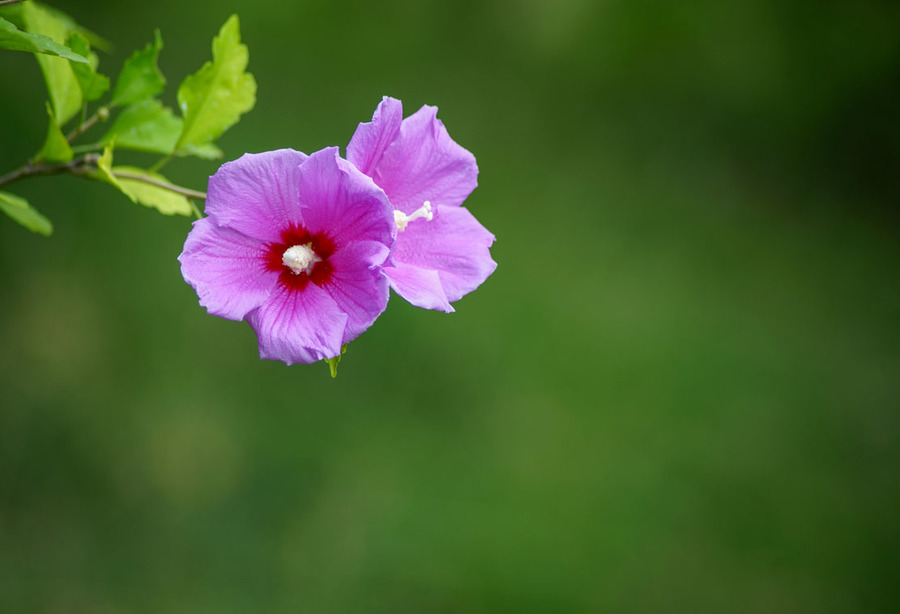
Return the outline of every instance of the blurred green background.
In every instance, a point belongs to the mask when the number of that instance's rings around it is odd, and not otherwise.
[[[897,285],[900,184],[900,7],[894,2],[536,0],[159,2],[61,2],[53,4],[117,45],[100,63],[110,75],[160,27],[166,45],[160,59],[170,106],[179,81],[210,57],[209,41],[230,13],[238,12],[259,89],[257,106],[220,141],[227,157],[290,146],[308,152],[346,142],[386,93],[403,100],[407,115],[423,104],[437,104],[452,137],[478,156],[481,183],[466,204],[496,236],[497,272],[450,315],[414,309],[394,295],[387,312],[349,350],[334,381],[324,365],[289,367],[259,359],[250,327],[206,315],[175,262],[190,224],[132,204],[109,187],[69,177],[33,178],[11,186],[55,222],[55,235],[47,240],[0,219],[0,611],[14,613],[449,612],[890,612],[900,598],[900,475],[900,296]],[[0,53],[0,172],[17,167],[41,145],[45,132],[44,85],[29,54]],[[166,168],[171,179],[201,190],[218,163],[180,160]]]

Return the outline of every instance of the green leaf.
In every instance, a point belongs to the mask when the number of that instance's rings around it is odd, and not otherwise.
[[[341,352],[338,356],[331,358],[323,359],[329,366],[330,372],[332,378],[336,378],[338,365],[341,361],[343,355],[346,351],[347,347],[347,343],[341,347]]]
[[[47,102],[47,110],[49,118],[48,132],[43,146],[35,157],[35,161],[67,162],[73,159],[74,155],[69,143],[63,133],[54,115],[51,105]]]
[[[54,19],[63,25],[67,32],[76,32],[85,37],[93,48],[109,53],[113,48],[112,43],[90,30],[78,24],[72,17],[60,10],[51,6],[44,4],[40,4],[40,7]],[[17,25],[20,29],[24,29],[24,21],[22,17],[22,6],[27,2],[22,2],[14,4],[0,7],[0,11],[11,21]],[[27,4],[37,4],[33,0]]]
[[[50,236],[52,232],[52,223],[45,217],[30,205],[25,199],[13,194],[4,192],[0,192],[0,209],[8,216],[26,228],[44,236]]]
[[[154,208],[167,215],[190,215],[194,210],[189,200],[184,196],[159,185],[153,185],[147,181],[172,185],[164,176],[138,168],[124,166],[112,168],[112,153],[116,142],[104,148],[103,152],[97,163],[97,172],[93,174],[93,178],[113,185],[133,202]],[[131,175],[123,177],[118,174]]]
[[[171,109],[164,107],[158,99],[147,99],[129,106],[120,113],[111,127],[100,141],[103,145],[111,143],[115,139],[116,147],[152,153],[172,154],[176,143],[181,133],[183,124],[181,118],[175,116]],[[194,156],[206,159],[222,158],[222,152],[213,143],[202,146],[188,145],[178,152],[179,156]]]
[[[62,11],[53,7],[45,5],[41,5],[44,10],[65,26],[68,32],[77,32],[90,42],[91,47],[95,48],[108,53],[112,50],[113,46],[111,42],[98,35],[92,31],[76,23],[74,19]]]
[[[36,58],[44,75],[55,117],[61,126],[81,111],[82,99],[81,89],[75,76],[69,61],[60,57],[54,57],[44,54],[36,54]],[[66,23],[40,5],[33,2],[25,2],[22,7],[22,16],[28,32],[47,36],[55,42],[61,44],[66,40],[69,29]]]
[[[102,97],[110,87],[109,78],[96,72],[98,61],[97,55],[91,52],[89,42],[80,34],[76,32],[69,35],[67,43],[73,50],[89,59],[88,64],[72,64],[72,69],[82,92],[82,96],[85,101],[95,101]]]
[[[177,153],[187,151],[191,146],[202,147],[211,143],[239,120],[240,116],[255,106],[256,82],[252,75],[245,71],[249,56],[247,46],[240,43],[239,19],[233,14],[221,28],[212,45],[213,60],[204,64],[199,71],[185,79],[178,89],[177,98],[184,121],[183,130],[176,146]]]
[[[113,173],[112,166],[112,153],[116,143],[111,143],[105,147],[102,154],[97,162],[97,172],[90,176],[95,179],[111,184],[128,197],[132,202],[136,202],[135,198],[119,181]]]
[[[3,15],[7,19],[12,22],[20,29],[24,29],[24,24],[21,15],[21,10],[22,2],[13,2],[15,3],[0,6],[0,15]]]
[[[190,201],[184,196],[167,189],[146,182],[138,179],[116,176],[122,189],[135,201],[145,206],[154,208],[166,215],[191,215],[193,211]],[[112,168],[113,173],[118,174],[122,173],[141,177],[147,179],[168,184],[168,180],[161,175],[138,168],[124,166]]]
[[[0,48],[27,52],[38,53],[61,57],[74,62],[88,64],[88,58],[65,46],[57,43],[47,36],[21,31],[12,23],[0,17]]]
[[[135,51],[125,63],[118,77],[112,96],[111,105],[124,105],[133,103],[156,96],[164,89],[166,81],[157,65],[158,55],[163,46],[163,42],[159,31],[157,29],[154,33],[154,41],[150,43],[142,50]]]
[[[153,153],[168,154],[172,153],[182,129],[182,122],[169,108],[164,107],[158,99],[146,99],[124,109],[117,117],[113,124],[100,141],[104,144],[108,144],[115,140],[117,147]]]
[[[194,156],[203,159],[209,160],[222,158],[224,154],[217,146],[212,143],[208,143],[203,145],[184,145],[177,153],[178,157]]]

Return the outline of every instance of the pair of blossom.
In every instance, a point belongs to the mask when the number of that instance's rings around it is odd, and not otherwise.
[[[336,146],[308,155],[289,149],[246,155],[224,165],[210,178],[206,203],[207,217],[195,222],[179,259],[185,280],[197,291],[201,304],[212,314],[234,320],[246,320],[257,333],[261,358],[307,363],[339,356],[342,347],[364,332],[387,307],[389,287],[417,307],[453,312],[452,303],[479,286],[497,268],[488,251],[495,238],[461,204],[477,185],[478,170],[474,156],[451,139],[433,107],[426,106],[403,120],[401,101],[385,97],[368,123],[360,123],[347,148],[347,159],[342,159]]]

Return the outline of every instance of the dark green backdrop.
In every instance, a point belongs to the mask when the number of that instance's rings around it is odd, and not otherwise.
[[[100,62],[110,74],[160,26],[166,46],[160,60],[172,106],[176,84],[209,57],[209,40],[231,12],[238,12],[259,89],[257,107],[220,141],[229,160],[247,151],[344,145],[385,93],[403,99],[407,112],[435,103],[452,136],[478,156],[481,183],[466,204],[496,236],[497,272],[452,315],[416,310],[394,296],[388,310],[350,349],[334,381],[323,365],[289,367],[259,360],[249,326],[207,316],[181,277],[176,260],[190,224],[131,204],[109,187],[67,177],[34,178],[14,186],[57,225],[47,240],[0,219],[0,611],[49,613],[414,612],[887,612],[897,603],[900,388],[898,263],[900,12],[895,2],[537,0],[160,2],[61,2],[55,5],[117,44]],[[45,133],[44,88],[33,57],[4,51],[0,56],[0,172],[12,169],[39,147]],[[174,180],[201,190],[216,163],[181,161],[167,169]]]

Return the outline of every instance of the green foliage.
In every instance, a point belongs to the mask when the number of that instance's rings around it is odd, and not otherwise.
[[[49,102],[47,105],[47,112],[49,117],[48,130],[44,145],[35,157],[35,161],[66,162],[72,160],[74,156],[70,145],[62,131],[57,121]]]
[[[67,172],[111,184],[132,201],[170,215],[190,215],[198,210],[189,198],[203,199],[204,193],[174,185],[155,171],[173,158],[191,156],[207,159],[221,158],[224,154],[213,142],[255,105],[256,81],[246,70],[249,56],[247,47],[240,42],[239,19],[233,14],[220,29],[212,44],[213,59],[182,81],[177,94],[181,117],[158,99],[167,84],[157,65],[163,42],[159,30],[154,31],[153,41],[133,53],[125,62],[110,92],[110,78],[98,72],[99,58],[92,48],[109,49],[107,41],[77,24],[69,15],[31,1],[1,8],[6,19],[0,18],[0,48],[35,53],[47,86],[49,123],[43,146],[30,162],[0,178],[0,186],[31,175]],[[49,222],[18,197],[9,197],[3,210],[31,229],[49,235]],[[138,166],[112,167],[115,147],[164,156],[145,169]],[[110,120],[111,110],[118,113],[101,138],[86,146],[74,142],[98,123]],[[62,127],[79,114],[79,123],[66,134]],[[85,156],[68,165],[77,152]],[[87,107],[94,102],[100,103],[92,113]]]
[[[193,211],[190,201],[184,196],[154,183],[171,185],[169,181],[160,174],[133,167],[113,167],[112,172],[115,176],[120,189],[134,201],[145,206],[153,208],[166,215],[179,215],[190,216]],[[132,176],[142,178],[136,180]]]
[[[212,142],[238,121],[241,115],[255,106],[256,82],[252,75],[245,72],[249,57],[247,47],[240,43],[239,18],[233,14],[221,28],[212,45],[213,60],[204,64],[198,72],[186,78],[179,87],[177,98],[184,119],[183,130],[176,145],[176,151],[182,152],[191,147],[203,147]]]
[[[182,128],[182,120],[175,116],[171,109],[164,107],[158,99],[145,99],[126,108],[119,114],[113,124],[100,141],[105,145],[115,140],[117,147],[146,152],[164,154],[172,154]]]
[[[45,217],[35,209],[23,198],[16,195],[5,192],[0,192],[0,208],[6,215],[26,228],[41,235],[48,236],[52,233],[52,223]]]
[[[78,53],[66,46],[58,43],[44,35],[21,31],[12,23],[0,17],[0,49],[14,50],[62,57],[73,62],[87,64],[89,60],[83,55]]]
[[[212,143],[208,143],[200,145],[190,144],[181,147],[174,154],[180,157],[186,157],[191,156],[209,160],[214,159],[218,159],[222,157],[223,153],[217,146]]]
[[[155,96],[164,90],[166,80],[157,66],[158,56],[163,44],[160,32],[156,30],[154,34],[154,41],[141,50],[135,52],[125,63],[116,83],[112,96],[111,105],[115,106],[131,104]]]
[[[97,172],[92,174],[92,178],[112,185],[133,202],[155,209],[166,215],[191,215],[194,209],[186,197],[176,191],[180,189],[158,173],[131,166],[112,167],[115,142],[104,148],[103,152],[97,162]]]
[[[67,38],[67,43],[71,49],[88,58],[88,63],[73,63],[71,66],[80,87],[83,99],[87,102],[99,100],[106,92],[110,85],[109,78],[96,72],[99,61],[97,55],[91,52],[88,40],[81,33],[74,32]]]
[[[102,154],[97,161],[97,172],[91,176],[98,180],[103,181],[112,185],[134,202],[136,201],[119,182],[113,173],[112,167],[114,143],[104,147]]]
[[[104,52],[110,52],[113,47],[112,43],[91,30],[79,24],[69,15],[51,6],[44,4],[40,4],[42,10],[64,27],[67,32],[74,32],[79,34],[89,41],[90,45],[94,48]],[[23,20],[21,19],[22,7],[26,4],[34,4],[34,1],[18,4],[14,4],[4,8],[9,18],[21,27]]]
[[[167,154],[175,154],[175,147],[183,129],[183,121],[157,99],[147,99],[127,107],[119,114],[111,127],[101,139],[101,143],[105,145],[115,141],[118,148],[154,153]],[[193,145],[186,146],[176,153],[180,156],[193,156],[205,159],[216,159],[222,157],[222,152],[212,142],[201,146]]]
[[[83,100],[81,90],[69,60],[44,54],[35,54],[45,78],[54,114],[60,125],[64,125],[81,110]],[[28,32],[45,36],[59,44],[63,45],[70,31],[65,22],[39,4],[30,1],[22,5],[22,16]]]

